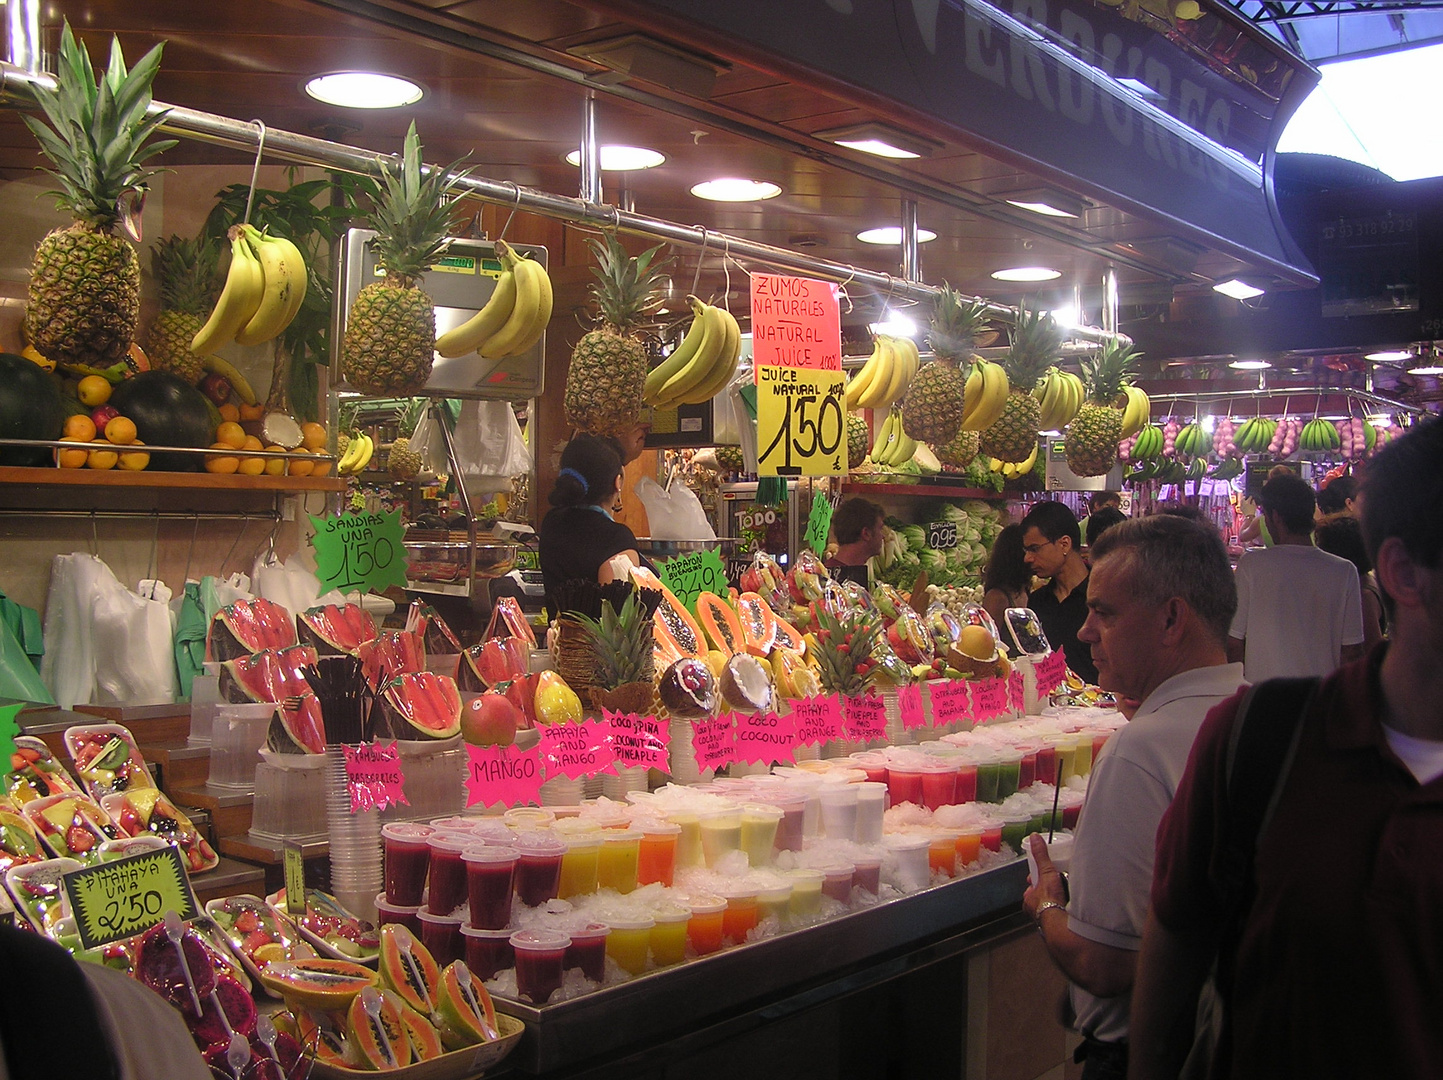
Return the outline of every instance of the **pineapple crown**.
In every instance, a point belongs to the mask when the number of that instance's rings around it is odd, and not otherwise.
[[[867,612],[858,611],[836,616],[819,603],[816,607],[817,643],[820,682],[825,690],[850,695],[862,693],[872,682],[872,673],[876,667],[875,653],[881,638],[883,622]]]
[[[1134,362],[1141,354],[1130,346],[1113,341],[1105,345],[1095,358],[1080,361],[1081,375],[1087,389],[1089,402],[1100,405],[1112,405],[1125,386],[1130,385]]]
[[[1051,314],[1039,309],[1029,309],[1025,302],[1019,303],[1018,316],[1013,330],[1011,346],[1007,357],[1002,362],[1012,388],[1029,393],[1054,361],[1061,345],[1062,334]]]
[[[152,251],[152,275],[157,281],[161,296],[162,308],[189,314],[204,314],[211,308],[217,295],[219,246],[215,239],[202,236],[190,239],[172,235],[158,241]]]
[[[966,299],[945,283],[934,300],[929,336],[931,346],[938,359],[957,360],[967,357],[975,347],[975,338],[986,320],[987,302],[980,299]]]
[[[140,165],[146,159],[178,144],[174,139],[144,145],[165,118],[167,110],[146,117],[151,101],[151,86],[159,67],[163,45],[157,45],[128,71],[118,39],[113,37],[108,66],[98,83],[86,49],[75,38],[67,21],[63,27],[55,88],[36,85],[34,94],[49,124],[29,115],[22,117],[55,169],[45,170],[59,182],[56,204],[80,221],[100,231],[110,231],[121,217],[120,203],[131,193],[143,191],[149,178],[160,172]]]
[[[585,631],[597,661],[598,674],[603,685],[610,690],[631,682],[649,681],[651,677],[649,666],[653,649],[652,620],[633,589],[627,596],[618,613],[610,599],[602,599],[599,621],[579,612],[572,613]]]
[[[629,255],[614,233],[607,233],[603,240],[587,240],[599,264],[591,269],[597,281],[590,289],[604,323],[623,335],[631,330],[647,315],[653,312],[663,300],[662,283],[665,275],[662,271],[669,261],[653,263],[656,255],[663,245],[658,245],[634,257]]]
[[[361,193],[369,197],[371,208],[364,220],[379,234],[374,242],[379,262],[388,274],[411,284],[438,260],[448,245],[447,237],[451,227],[451,212],[446,202],[446,196],[455,183],[471,172],[457,169],[464,157],[445,168],[423,168],[420,140],[413,120],[404,141],[401,164],[398,171],[383,158],[378,161],[382,179],[361,178],[357,185]]]

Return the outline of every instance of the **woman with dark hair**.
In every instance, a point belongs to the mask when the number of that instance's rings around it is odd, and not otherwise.
[[[1009,607],[1026,607],[1032,574],[1026,562],[1022,538],[1024,529],[1019,525],[1013,524],[1004,527],[998,534],[983,573],[983,607],[992,617],[1000,629],[1005,626],[1004,610]]]
[[[1346,513],[1342,513],[1318,526],[1314,535],[1316,546],[1321,550],[1352,562],[1358,571],[1363,616],[1364,648],[1365,655],[1386,636],[1387,624],[1385,609],[1358,519]]]
[[[636,550],[636,538],[628,527],[613,520],[610,509],[622,489],[623,464],[612,440],[579,433],[566,445],[561,456],[561,468],[548,499],[553,508],[544,518],[539,529],[539,558],[549,611],[556,612],[551,598],[563,582],[575,579],[594,580],[603,583],[626,576],[629,566],[646,565]]]

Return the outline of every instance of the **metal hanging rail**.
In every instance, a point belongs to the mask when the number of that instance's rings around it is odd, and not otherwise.
[[[1295,397],[1302,399],[1327,396],[1343,396],[1364,404],[1375,405],[1385,410],[1422,416],[1427,414],[1427,410],[1367,391],[1348,387],[1320,388],[1279,387],[1207,392],[1148,393],[1150,402],[1209,403],[1233,399],[1283,398]]]
[[[841,283],[864,285],[895,299],[928,301],[940,291],[937,287],[831,260],[822,259],[692,225],[684,225],[608,205],[549,193],[504,181],[472,176],[459,181],[458,188],[481,200],[580,225],[608,228],[674,244],[708,248],[736,258]],[[274,157],[295,163],[378,177],[380,160],[394,161],[395,157],[270,127],[265,128],[265,150]],[[162,131],[236,149],[256,150],[261,131],[253,124],[189,108],[152,101],[149,113],[167,112]],[[0,104],[35,105],[34,87],[53,87],[53,77],[0,63]],[[1100,344],[1114,339],[1130,345],[1130,338],[1093,327],[1080,327],[1067,330],[1070,338]],[[1016,309],[979,297],[987,306],[987,317],[1013,322],[1017,317]]]

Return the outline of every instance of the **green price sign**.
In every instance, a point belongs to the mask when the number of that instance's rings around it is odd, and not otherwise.
[[[21,733],[16,718],[23,707],[22,702],[0,707],[0,771],[8,770],[16,749],[14,739]]]
[[[815,492],[804,536],[804,544],[820,557],[824,552],[828,539],[833,512],[831,501],[820,492]]]
[[[407,563],[403,545],[404,533],[399,510],[386,512],[345,514],[338,517],[310,518],[315,532],[311,541],[316,554],[317,571],[323,590],[337,589],[343,592],[380,592],[392,585],[405,588]]]
[[[728,596],[728,581],[724,564],[716,550],[708,549],[703,551],[684,554],[659,563],[658,570],[663,583],[677,596],[688,610],[695,615],[697,598],[705,591],[724,597]]]
[[[83,946],[92,949],[141,933],[162,922],[167,911],[173,910],[184,920],[195,918],[200,912],[179,851],[174,845],[65,874],[62,880]]]
[[[301,849],[297,844],[286,842],[283,848],[283,866],[287,913],[298,918],[306,913],[306,896],[304,878],[304,863]]]

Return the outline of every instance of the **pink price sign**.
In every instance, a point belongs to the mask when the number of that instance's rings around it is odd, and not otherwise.
[[[403,776],[398,749],[394,741],[387,745],[373,743],[356,746],[344,746],[344,764],[352,814],[372,810],[383,810],[390,806],[409,805],[403,789]]]
[[[610,724],[610,744],[617,766],[655,768],[665,771],[669,768],[668,752],[670,733],[668,725],[654,716],[644,716],[634,713],[621,714],[603,710],[603,719]]]
[[[899,690],[898,700],[900,717],[904,730],[915,730],[926,726],[926,719],[922,694],[920,686],[910,683]]]
[[[736,747],[733,714],[724,714],[713,719],[694,721],[692,733],[693,753],[699,770],[706,771],[730,764],[736,759]]]
[[[503,804],[511,806],[539,803],[539,788],[543,780],[541,755],[537,746],[524,751],[514,746],[481,746],[467,745],[468,769],[466,778],[467,806]]]
[[[1025,706],[1024,679],[1020,672],[1012,671],[1007,677],[1007,688],[1008,706],[1011,711],[1021,712]]]
[[[842,357],[838,284],[809,279],[756,272],[751,277],[751,309],[755,368],[774,366],[840,372]]]
[[[975,717],[979,721],[990,720],[1004,713],[1008,708],[1006,680],[991,678],[972,683],[971,690]]]
[[[573,723],[554,724],[542,727],[539,747],[544,764],[547,778],[562,776],[577,779],[606,772],[612,768],[615,758],[609,739],[611,725],[603,719]]]
[[[972,715],[967,681],[961,680],[935,680],[927,683],[932,709],[932,720],[934,727],[971,719]]]
[[[844,698],[845,726],[847,737],[853,741],[869,742],[886,739],[886,706],[882,698],[872,694]]]
[[[1050,653],[1041,660],[1036,662],[1035,669],[1039,696],[1050,693],[1066,680],[1066,658],[1062,651],[1058,650]]]
[[[846,737],[839,694],[817,696],[796,701],[792,705],[792,717],[796,732],[796,744],[802,746],[821,743]]]
[[[735,762],[769,764],[778,762],[789,763],[794,761],[796,737],[793,719],[790,715],[782,716],[773,712],[753,714],[735,714]]]

